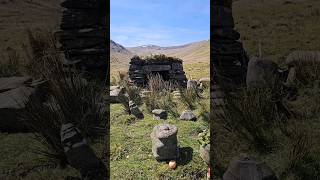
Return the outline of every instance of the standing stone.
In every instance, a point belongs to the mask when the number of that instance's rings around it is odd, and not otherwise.
[[[275,63],[271,61],[264,59],[257,58],[253,58],[249,61],[246,81],[248,89],[249,88],[260,88],[273,87],[275,84],[279,79],[278,65]]]
[[[86,141],[82,136],[80,130],[75,127],[72,123],[62,124],[60,134],[62,146],[63,146],[65,154],[66,155],[71,166],[80,171],[81,175],[83,179],[98,180],[103,180],[107,178],[106,176],[107,170],[103,162],[97,157],[92,149],[88,145]]]
[[[158,120],[162,119],[165,120],[166,120],[168,115],[167,113],[168,112],[162,109],[156,109],[152,111],[153,117],[153,119]]]
[[[185,110],[187,111],[183,111],[180,117],[181,120],[194,121],[198,120],[197,119],[197,118],[193,113],[191,110]]]
[[[247,155],[242,155],[239,157],[237,157],[232,160],[227,170],[224,174],[223,176],[223,180],[237,180],[241,179],[246,180],[278,180],[278,179],[275,174],[272,170],[267,164]]]
[[[154,157],[159,161],[170,160],[174,160],[178,158],[179,157],[179,153],[177,143],[177,133],[178,131],[176,126],[167,124],[160,124],[162,125],[158,125],[153,128],[153,131],[150,136],[152,141],[152,152]]]
[[[143,119],[144,117],[143,113],[141,112],[139,108],[133,101],[129,101],[129,103],[130,113],[135,116],[135,117],[139,119]]]

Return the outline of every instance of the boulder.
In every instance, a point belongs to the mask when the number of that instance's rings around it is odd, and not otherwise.
[[[6,91],[17,88],[23,86],[25,86],[31,83],[32,82],[32,78],[28,76],[23,76],[25,77],[12,77],[0,78],[0,93]]]
[[[143,119],[144,117],[143,113],[141,112],[139,108],[133,101],[129,101],[129,103],[130,113],[136,117],[138,119]]]
[[[65,154],[71,166],[80,171],[80,173],[83,179],[104,179],[108,176],[106,175],[107,170],[103,162],[98,158],[94,152],[87,143],[86,139],[82,137],[80,130],[71,123],[62,124],[60,132],[61,143],[64,149]]]
[[[178,130],[176,126],[167,124],[162,124],[154,127],[152,132],[150,136],[152,141],[152,152],[155,159],[159,161],[170,160],[174,160],[178,158],[179,157],[179,153],[177,143],[177,134]]]
[[[198,85],[198,82],[195,80],[188,80],[187,85],[187,89],[197,89]]]
[[[259,161],[253,157],[243,154],[239,156],[241,157],[236,157],[231,161],[227,170],[224,174],[223,176],[223,180],[237,180],[241,179],[260,180],[278,180],[278,179],[275,174],[272,170],[266,163]]]
[[[210,78],[206,77],[204,78],[199,79],[199,81],[200,85],[204,88],[210,87]]]
[[[249,61],[246,81],[248,89],[249,88],[261,88],[270,87],[274,86],[279,77],[278,70],[278,65],[275,63],[271,61],[265,59],[257,58],[253,58]]]
[[[165,120],[166,120],[168,115],[166,110],[160,109],[156,109],[152,111],[153,117],[153,119],[158,120],[162,119]]]
[[[121,98],[124,96],[125,90],[123,87],[116,87],[118,88],[112,87],[112,91],[110,87],[110,103],[119,103],[121,102]]]
[[[33,95],[35,95],[35,90],[34,88],[22,86],[2,93],[0,95],[0,131],[5,132],[27,132],[28,130],[27,128],[20,119],[20,116],[23,112],[28,103]]]
[[[193,113],[191,110],[185,110],[187,111],[183,111],[180,117],[181,120],[194,121],[198,120],[197,119],[197,118]]]

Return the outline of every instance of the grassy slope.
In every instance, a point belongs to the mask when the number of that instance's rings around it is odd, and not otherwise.
[[[259,43],[261,43],[263,56],[269,57],[276,62],[282,62],[289,53],[295,50],[320,50],[320,38],[319,34],[320,28],[320,1],[314,0],[267,0],[263,1],[249,0],[241,0],[234,3],[233,10],[237,29],[241,35],[241,39],[249,55],[253,56],[257,54],[259,50]]]
[[[10,47],[18,50],[19,53],[23,53],[22,45],[28,43],[26,31],[28,29],[34,29],[38,28],[50,30],[57,27],[59,12],[58,6],[60,2],[53,0],[0,0],[0,35],[0,55],[6,55],[6,48]],[[0,61],[3,61],[4,58],[0,56]]]
[[[170,116],[167,121],[161,121],[153,120],[152,116],[144,111],[145,117],[143,120],[134,121],[130,123],[129,116],[124,114],[121,105],[117,104],[113,104],[111,107],[111,171],[112,176],[111,179],[148,179],[155,179],[167,177],[172,179],[191,179],[198,174],[199,175],[205,176],[207,168],[203,161],[200,157],[198,152],[199,148],[199,145],[196,139],[199,132],[206,127],[205,123],[201,120],[194,122],[180,121]],[[168,169],[168,165],[165,163],[159,163],[154,158],[151,151],[151,141],[150,134],[154,126],[166,122],[170,124],[175,124],[178,128],[178,141],[180,148],[192,148],[193,150],[192,160],[188,162],[188,158],[184,157],[178,161],[178,166],[176,170],[172,170]]]

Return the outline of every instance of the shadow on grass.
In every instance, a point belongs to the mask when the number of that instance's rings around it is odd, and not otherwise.
[[[193,149],[190,147],[181,147],[183,148],[179,148],[179,154],[180,154],[179,158],[177,162],[178,165],[185,165],[192,161],[193,153]]]

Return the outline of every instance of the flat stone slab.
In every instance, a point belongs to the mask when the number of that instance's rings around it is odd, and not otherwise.
[[[24,86],[28,83],[30,83],[32,82],[32,78],[28,76],[23,76],[25,77],[14,77],[0,78],[0,92],[2,92],[17,88],[23,86]]]
[[[21,87],[14,89],[4,92],[0,94],[0,109],[21,109],[25,108],[26,103],[28,102],[31,95],[35,93],[35,89],[34,88],[26,87]]]
[[[185,110],[187,111],[183,111],[180,117],[181,120],[194,121],[198,120],[197,119],[197,118],[193,113],[191,110]]]

